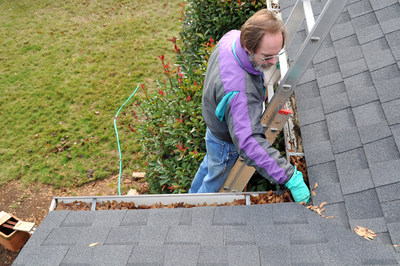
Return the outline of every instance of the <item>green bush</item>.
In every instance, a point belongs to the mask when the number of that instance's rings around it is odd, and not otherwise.
[[[201,101],[204,76],[207,61],[205,56],[211,53],[213,44],[203,48],[203,65],[197,69],[191,68],[184,74],[179,66],[171,66],[169,62],[165,62],[164,56],[159,56],[164,70],[165,79],[159,80],[157,89],[149,96],[145,90],[146,99],[139,108],[144,121],[139,128],[141,145],[143,154],[147,161],[146,180],[149,184],[150,193],[176,193],[187,192],[190,187],[193,177],[205,154],[205,144],[204,139],[206,127],[201,114]],[[177,40],[173,39],[175,46]]]

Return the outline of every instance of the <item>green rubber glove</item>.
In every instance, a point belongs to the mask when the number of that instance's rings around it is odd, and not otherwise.
[[[305,183],[303,177],[302,173],[299,171],[297,171],[297,167],[294,167],[295,171],[293,175],[289,181],[285,184],[288,189],[290,190],[293,197],[296,202],[306,202],[308,205],[310,202],[310,193],[309,189]]]

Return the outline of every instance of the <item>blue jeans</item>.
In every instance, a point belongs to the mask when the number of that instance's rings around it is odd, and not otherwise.
[[[222,141],[213,136],[207,127],[206,140],[206,145],[207,153],[202,162],[192,182],[189,193],[209,193],[218,192],[224,183],[238,156],[237,149],[234,144]]]

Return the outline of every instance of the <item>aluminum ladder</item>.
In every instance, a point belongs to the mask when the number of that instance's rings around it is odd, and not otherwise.
[[[327,0],[325,5],[317,20],[315,22],[310,0],[298,0],[295,5],[285,25],[287,30],[286,47],[289,47],[294,36],[304,19],[306,20],[306,26],[307,36],[292,64],[288,67],[288,62],[286,54],[279,56],[280,71],[275,67],[269,70],[265,76],[267,77],[265,81],[269,98],[273,95],[266,109],[261,118],[261,123],[265,130],[264,132],[267,140],[272,144],[288,120],[291,110],[286,110],[282,109],[292,94],[297,84],[322,43],[340,14],[346,5],[348,0]],[[239,192],[243,190],[254,173],[256,168],[245,165],[243,157],[239,157],[229,174],[225,182],[219,192]],[[280,81],[279,86],[275,93],[273,94],[273,87]]]

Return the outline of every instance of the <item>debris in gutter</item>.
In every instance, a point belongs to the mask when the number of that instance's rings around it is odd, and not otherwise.
[[[354,230],[354,232],[358,234],[359,236],[363,237],[368,240],[373,240],[373,239],[378,236],[371,230],[367,228],[359,226],[357,226]]]

